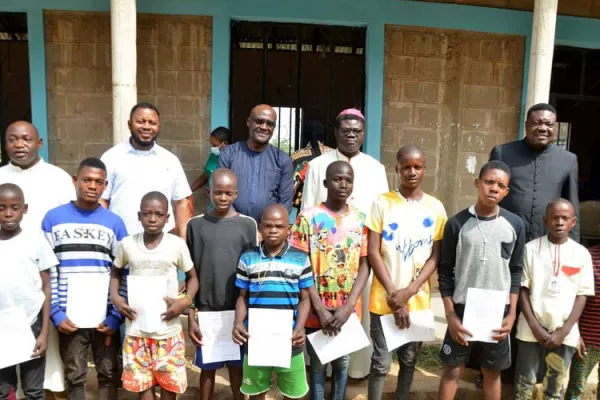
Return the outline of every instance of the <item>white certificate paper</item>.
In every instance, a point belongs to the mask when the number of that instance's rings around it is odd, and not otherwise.
[[[466,335],[466,339],[470,341],[476,341],[492,343],[498,343],[491,337],[494,335],[493,331],[501,328],[508,294],[504,291],[488,290],[473,288],[469,288],[467,292],[466,302],[462,325],[467,330],[473,334],[472,338]]]
[[[410,312],[410,327],[402,330],[398,329],[395,323],[393,314],[382,315],[380,321],[381,321],[383,333],[386,341],[387,350],[392,351],[410,342],[418,342],[435,341],[435,335],[434,316],[432,310],[423,310],[419,311]]]
[[[110,278],[109,274],[99,273],[95,274],[80,273],[68,275],[68,283],[66,313],[69,320],[79,328],[95,328],[105,320],[108,304],[109,282]]]
[[[342,327],[337,336],[329,336],[325,334],[320,330],[307,336],[321,363],[324,365],[334,360],[367,347],[370,343],[368,338],[365,333],[360,321],[354,312]]]
[[[235,360],[240,360],[240,346],[233,341],[232,334],[235,317],[235,311],[224,311],[222,312],[199,312],[197,315],[203,342],[202,351],[202,359],[204,363],[211,363]]]
[[[132,323],[132,327],[142,332],[158,332],[168,329],[167,323],[163,320],[161,316],[167,309],[167,304],[164,299],[167,295],[167,278],[163,276],[134,276],[130,275],[127,277],[128,299],[128,303],[137,313],[136,319]]]
[[[292,342],[293,328],[293,310],[256,309],[255,307],[248,310],[248,331],[249,335],[248,346],[248,364],[251,366],[263,366],[289,368],[291,363]]]
[[[12,307],[0,310],[0,348],[0,369],[19,364],[31,360],[31,356],[34,350],[36,341],[27,318],[25,310],[21,307]]]

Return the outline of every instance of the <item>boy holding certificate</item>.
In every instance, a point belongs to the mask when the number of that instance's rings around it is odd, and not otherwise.
[[[385,378],[390,370],[393,352],[397,354],[400,367],[395,395],[395,399],[406,400],[409,393],[413,378],[420,343],[411,342],[389,352],[383,332],[381,319],[382,315],[394,313],[397,329],[409,328],[410,322],[409,312],[430,310],[430,291],[429,278],[437,268],[439,256],[440,243],[447,218],[444,207],[438,199],[423,192],[421,186],[426,167],[423,151],[415,145],[408,145],[398,149],[396,170],[400,179],[399,189],[379,196],[373,204],[371,215],[367,222],[369,230],[369,257],[374,273],[370,297],[371,336],[373,344],[373,352],[368,387],[369,399],[382,399]]]
[[[188,329],[190,338],[197,347],[195,363],[201,370],[200,379],[200,400],[213,400],[216,371],[227,364],[231,389],[235,400],[242,400],[240,389],[242,381],[242,359],[234,361],[206,363],[203,359],[203,339],[202,328],[196,318],[196,312],[214,312],[235,310],[237,291],[234,283],[239,259],[243,251],[257,247],[257,226],[254,219],[237,213],[231,206],[237,197],[237,178],[233,172],[227,169],[217,169],[210,176],[210,192],[212,208],[207,214],[194,217],[188,222],[186,242],[196,269],[200,286],[195,301],[196,310],[191,309],[188,318]],[[239,354],[243,354],[241,347]]]
[[[547,205],[544,221],[548,235],[530,241],[525,247],[524,271],[519,299],[521,311],[517,327],[516,399],[531,399],[534,387],[539,377],[543,377],[544,398],[562,398],[564,391],[564,385],[570,363],[579,343],[580,336],[577,323],[586,303],[586,296],[594,296],[594,274],[591,256],[587,249],[568,237],[576,222],[575,210],[567,199],[555,199]]]
[[[39,357],[18,364],[24,393],[27,399],[44,400],[44,391],[45,353],[47,346],[51,292],[49,270],[57,265],[58,261],[52,249],[39,230],[31,231],[22,231],[21,222],[27,208],[22,190],[16,185],[8,183],[0,185],[0,253],[2,257],[0,264],[0,310],[19,308],[26,318],[36,339],[34,348],[25,349],[24,356]],[[17,365],[10,365],[0,370],[0,398],[7,399],[12,388],[17,388]],[[2,346],[12,346],[8,341]],[[4,352],[0,357],[7,357]]]
[[[365,214],[345,204],[353,189],[354,173],[350,164],[344,161],[335,161],[327,167],[324,184],[328,193],[326,201],[319,205],[304,210],[299,214],[293,227],[290,242],[292,246],[309,254],[316,286],[310,288],[311,303],[314,311],[310,314],[306,324],[308,334],[321,329],[327,334],[336,335],[354,311],[360,313],[362,304],[360,296],[368,280],[369,268],[367,261],[367,230],[364,224]],[[325,395],[325,379],[328,365],[322,365],[310,341],[308,351],[310,358],[310,384],[311,398],[315,400],[323,400]],[[331,361],[333,373],[333,400],[345,400],[350,354]]]
[[[169,218],[167,198],[161,193],[154,191],[146,194],[141,200],[139,216],[144,232],[127,237],[123,240],[113,266],[111,277],[111,298],[113,303],[126,318],[126,335],[123,347],[123,373],[122,378],[123,388],[131,392],[139,393],[139,398],[145,400],[155,399],[154,387],[157,383],[161,388],[161,399],[173,400],[187,389],[187,381],[185,363],[185,344],[183,331],[179,317],[185,309],[191,305],[198,288],[197,275],[185,241],[174,235],[162,231]],[[158,299],[166,311],[162,313],[149,307],[142,310],[134,310],[119,293],[122,272],[126,266],[129,271],[128,279],[143,278],[152,278],[157,291],[162,290],[167,293],[164,299],[166,306]],[[182,298],[178,298],[178,269],[186,273],[187,294]],[[133,297],[131,285],[128,299],[130,303],[143,303]],[[156,297],[144,301],[157,301]],[[139,317],[141,321],[134,321]]]
[[[440,353],[440,358],[445,365],[439,392],[439,400],[454,399],[459,379],[469,357],[478,357],[483,374],[483,390],[485,399],[499,399],[501,395],[500,372],[510,366],[510,343],[508,337],[515,320],[518,294],[521,282],[525,231],[522,219],[497,205],[509,192],[510,170],[504,162],[492,161],[483,166],[475,183],[478,190],[478,197],[475,205],[463,210],[448,220],[444,231],[439,269],[439,284],[448,323],[448,329]],[[491,327],[494,343],[469,341],[469,336],[473,336],[462,324],[469,289],[480,289],[502,294],[501,311],[503,306],[503,316],[497,327]]]
[[[276,312],[288,309],[293,315],[292,322],[293,332],[289,345],[291,349],[291,360],[288,368],[278,367],[249,365],[249,355],[244,356],[243,375],[241,392],[253,399],[264,399],[271,385],[271,375],[274,369],[278,378],[278,387],[286,399],[302,398],[308,391],[303,352],[305,340],[304,326],[310,311],[309,287],[315,286],[309,258],[305,253],[291,247],[287,239],[289,232],[289,214],[283,205],[270,205],[263,212],[259,229],[263,239],[262,245],[256,249],[247,251],[241,256],[237,271],[236,285],[240,290],[236,305],[235,322],[233,333],[233,340],[242,346],[252,339],[249,335],[246,323],[253,324],[248,313],[254,309],[258,311],[272,310]],[[266,326],[267,329],[280,331],[280,326]],[[273,358],[271,354],[265,349],[265,358]]]
[[[59,333],[59,344],[61,357],[65,367],[65,378],[69,399],[84,398],[88,359],[88,349],[91,345],[98,377],[99,397],[105,399],[116,399],[118,378],[118,354],[119,340],[112,336],[117,333],[122,322],[122,317],[109,300],[108,284],[112,262],[116,255],[119,243],[127,234],[124,223],[120,217],[101,206],[98,202],[106,184],[106,168],[103,162],[96,158],[88,158],[81,162],[77,173],[73,178],[77,196],[75,201],[48,211],[42,223],[42,228],[57,257],[60,261],[56,273],[52,273],[52,293],[51,318]],[[98,320],[84,322],[81,318],[92,314],[91,309],[99,312]]]

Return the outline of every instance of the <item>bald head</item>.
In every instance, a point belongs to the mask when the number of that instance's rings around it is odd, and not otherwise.
[[[261,221],[273,219],[285,219],[285,221],[289,221],[289,214],[287,210],[283,205],[279,204],[274,204],[267,206],[264,210],[262,214]]]
[[[397,153],[397,160],[399,163],[401,159],[409,157],[420,157],[424,158],[424,154],[421,148],[416,145],[412,144],[408,144],[400,148]]]
[[[264,150],[267,146],[273,134],[277,121],[277,115],[274,109],[270,105],[262,104],[256,106],[253,108],[247,121],[247,125],[249,132],[248,146],[251,150],[259,152]]]
[[[168,200],[166,196],[162,193],[157,191],[151,191],[153,192],[146,193],[142,198],[140,207],[143,208],[146,203],[149,203],[155,201],[163,204],[165,210],[168,210]]]
[[[4,198],[9,197],[14,198],[20,201],[24,204],[25,200],[24,198],[24,194],[22,190],[17,184],[8,183],[0,185],[0,198]]]
[[[237,191],[237,177],[234,172],[228,169],[224,168],[217,168],[211,175],[210,182],[210,186],[217,185],[233,185]]]
[[[250,118],[254,118],[259,117],[265,113],[273,116],[276,122],[277,116],[276,112],[273,107],[267,104],[259,104],[252,109],[250,113]]]
[[[557,198],[548,203],[546,210],[546,216],[549,216],[552,211],[561,209],[569,212],[571,216],[575,217],[575,212],[574,207],[572,203],[566,199],[562,198]]]
[[[326,172],[326,180],[329,181],[335,175],[342,173],[349,173],[354,178],[354,172],[351,166],[347,161],[339,160],[332,163],[327,167]]]
[[[9,125],[6,131],[7,134],[12,131],[26,131],[32,134],[35,138],[39,139],[39,134],[35,126],[30,123],[26,121],[16,121]]]
[[[42,141],[36,128],[31,123],[24,121],[17,121],[8,126],[5,136],[5,147],[8,155],[12,163],[24,169],[27,169],[36,164],[39,159],[38,152],[42,145]]]

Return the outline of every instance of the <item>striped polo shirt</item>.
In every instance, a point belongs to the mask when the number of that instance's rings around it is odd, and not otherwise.
[[[111,267],[118,250],[120,242],[127,234],[123,220],[115,214],[101,206],[91,211],[81,209],[71,203],[49,210],[42,223],[42,228],[45,235],[60,262],[55,273],[51,274],[51,285],[52,293],[50,318],[56,327],[66,319],[66,308],[68,289],[68,277],[73,274],[110,274]],[[107,291],[107,316],[104,323],[116,331],[123,320],[121,316],[110,302]]]
[[[595,296],[591,296],[587,297],[586,305],[579,321],[579,331],[587,347],[591,347],[600,349],[600,330],[597,329],[600,324],[600,245],[595,245],[588,249],[592,257],[592,261],[594,273],[595,287]]]
[[[310,261],[307,254],[292,247],[287,242],[280,253],[272,257],[264,252],[262,245],[257,248],[243,253],[238,264],[236,282],[237,287],[248,291],[248,308],[276,309],[294,310],[294,327],[296,326],[297,306],[299,302],[300,290],[310,288],[314,283]]]

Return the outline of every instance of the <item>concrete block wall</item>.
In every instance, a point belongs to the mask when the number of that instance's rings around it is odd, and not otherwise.
[[[391,187],[397,187],[399,182],[394,170],[396,151],[404,144],[415,143],[425,151],[427,166],[424,190],[442,199],[450,215],[474,202],[476,197],[473,182],[476,173],[487,160],[490,150],[495,145],[518,138],[525,42],[524,37],[440,29],[397,26],[386,26],[385,41],[384,94],[383,128],[381,153]]]
[[[50,161],[72,173],[83,158],[100,155],[112,145],[112,100],[110,15],[106,13],[59,11],[45,11],[44,16],[46,51],[49,150]],[[161,113],[161,129],[159,143],[178,156],[191,183],[201,173],[209,153],[212,35],[212,18],[200,16],[152,15],[140,14],[137,23],[137,68],[138,101],[147,101],[156,105]],[[207,201],[203,192],[196,197],[196,207],[199,211]]]

